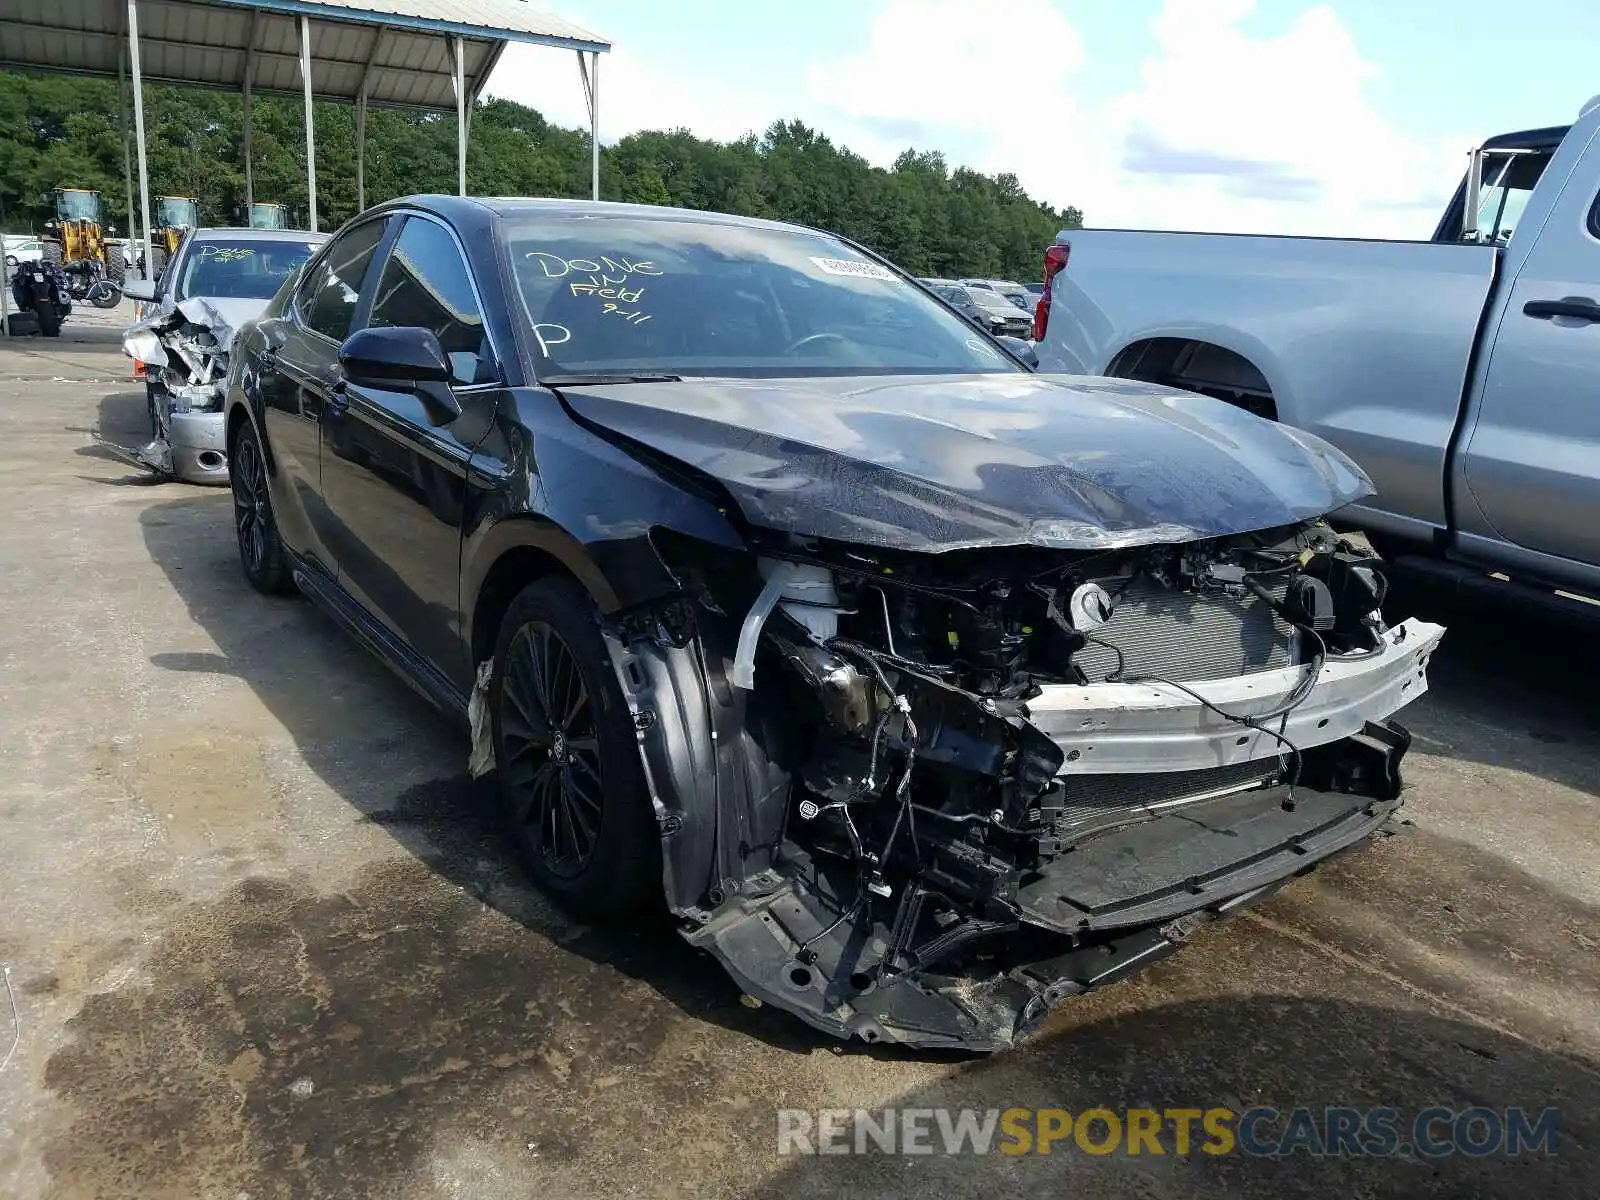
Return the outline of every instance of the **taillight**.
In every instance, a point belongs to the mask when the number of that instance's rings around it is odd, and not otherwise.
[[[1046,334],[1052,297],[1052,282],[1054,277],[1067,266],[1071,246],[1057,243],[1046,248],[1044,256],[1044,269],[1043,290],[1035,311],[1033,325],[1033,338],[1035,342],[1042,341]]]

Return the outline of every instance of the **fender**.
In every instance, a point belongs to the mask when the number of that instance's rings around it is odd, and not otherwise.
[[[1283,367],[1274,353],[1260,340],[1233,327],[1192,322],[1158,324],[1142,327],[1110,343],[1114,348],[1104,353],[1097,365],[1097,374],[1108,374],[1111,366],[1122,353],[1137,343],[1163,338],[1211,344],[1233,353],[1254,366],[1267,382],[1280,421],[1296,425],[1297,403],[1294,390],[1285,377]]]

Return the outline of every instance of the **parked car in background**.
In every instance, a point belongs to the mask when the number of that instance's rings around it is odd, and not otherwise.
[[[1370,475],[1378,492],[1344,514],[1417,566],[1480,587],[1491,570],[1537,586],[1600,593],[1600,323],[1600,103],[1597,96],[1572,125],[1502,135],[1482,145],[1429,243],[1093,230],[1064,230],[1045,254],[1047,298],[1035,331],[1043,368],[1156,382],[1208,394],[1317,434],[1350,454]]]
[[[743,991],[839,1037],[988,1051],[1010,1045],[1066,999],[1173,950],[1198,924],[1243,907],[1380,829],[1397,809],[1406,733],[1389,718],[1423,690],[1438,626],[1381,621],[1382,568],[1319,519],[1370,490],[1355,464],[1314,436],[1145,383],[1038,376],[884,260],[827,233],[780,223],[654,206],[428,196],[380,204],[345,226],[238,336],[225,416],[240,559],[248,582],[266,593],[298,588],[472,732],[471,771],[495,770],[507,820],[539,885],[577,911],[605,915],[638,903],[666,904],[687,941],[718,959]]]
[[[962,279],[960,283],[970,288],[999,295],[1018,307],[1028,308],[1028,294],[1022,284],[1008,280],[982,279]]]
[[[43,243],[40,239],[26,237],[19,235],[9,235],[4,239],[5,251],[4,263],[8,268],[24,263],[37,263],[43,259]]]
[[[990,334],[1025,338],[1031,337],[1032,319],[1028,313],[995,291],[962,285],[953,285],[964,299],[953,303]]]
[[[994,323],[984,309],[979,307],[969,290],[958,283],[947,280],[927,279],[922,281],[936,295],[950,305],[975,326],[989,333]]]
[[[142,465],[190,483],[226,484],[228,477],[222,418],[223,388],[233,336],[242,325],[258,316],[289,277],[328,236],[302,231],[203,228],[189,231],[155,282],[129,277],[125,294],[139,302],[137,319],[124,336],[125,351],[144,367],[151,426],[151,442],[134,455]]]

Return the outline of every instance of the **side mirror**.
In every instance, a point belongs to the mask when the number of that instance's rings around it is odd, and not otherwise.
[[[998,335],[996,339],[1014,358],[1032,370],[1037,370],[1039,366],[1039,360],[1033,345],[1025,339],[1007,335]]]
[[[437,337],[432,331],[419,327],[394,326],[363,329],[349,336],[340,347],[339,360],[348,384],[385,390],[414,393],[423,402],[435,424],[447,424],[461,415],[462,410],[450,387],[452,368]]]
[[[132,300],[148,302],[156,300],[157,294],[156,284],[151,280],[139,278],[130,278],[125,280],[122,290],[124,296]]]

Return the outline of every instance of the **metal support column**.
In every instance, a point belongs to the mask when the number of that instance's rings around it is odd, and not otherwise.
[[[299,19],[300,33],[300,69],[303,83],[307,165],[309,230],[313,232],[318,232],[317,198],[313,96],[310,49],[309,18],[302,14]]]
[[[252,220],[253,208],[252,123],[252,93],[250,77],[247,73],[243,91],[243,151],[247,210],[246,225]]]
[[[453,86],[457,103],[458,163],[458,196],[466,196],[467,130],[467,101],[464,72],[464,40],[459,34],[452,37],[453,49]]]
[[[358,199],[358,213],[366,209],[365,198],[364,159],[365,135],[368,102],[364,83],[356,104],[356,176]]]
[[[144,113],[142,97],[142,76],[139,53],[137,13],[137,0],[128,0],[128,48],[131,73],[140,194],[144,247],[145,278],[153,278],[154,259],[151,229]]]
[[[370,80],[376,63],[382,49],[386,27],[379,26],[374,32],[359,86],[356,113],[358,211],[365,211],[364,145]]]
[[[599,157],[600,153],[599,132],[599,72],[600,52],[594,51],[591,57],[590,79],[591,83],[591,140],[592,162],[592,199],[598,201],[600,197],[599,176]]]
[[[132,164],[127,125],[128,93],[126,75],[126,47],[119,50],[118,62],[119,106],[119,135],[124,163],[126,206],[128,226],[126,233],[125,267],[130,265],[134,256],[133,247],[138,238],[139,224],[134,202]]]
[[[243,152],[247,209],[245,219],[246,226],[253,223],[253,162],[252,157],[254,44],[256,39],[257,12],[252,9],[247,34],[244,70],[242,84],[242,114]]]
[[[592,172],[592,199],[599,200],[598,80],[599,52],[588,53],[578,49],[577,56],[584,93],[590,116]]]

